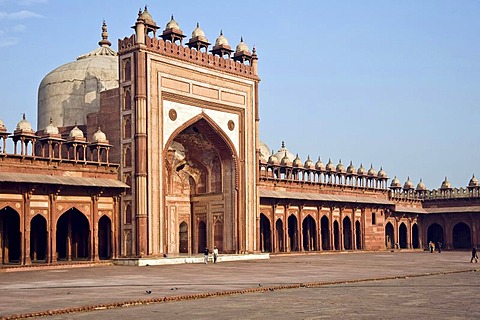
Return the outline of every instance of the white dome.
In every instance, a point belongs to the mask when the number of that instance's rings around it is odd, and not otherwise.
[[[240,42],[236,47],[236,52],[248,52],[249,50],[248,46],[244,43],[243,38],[242,36]]]
[[[69,137],[74,138],[84,138],[84,136],[83,131],[78,128],[78,126],[76,126],[70,131],[69,136]]]
[[[215,46],[221,46],[221,45],[225,46],[229,46],[228,40],[226,38],[223,34],[223,33],[221,30],[219,37],[216,39]]]
[[[205,38],[205,34],[204,32],[200,27],[198,22],[197,25],[195,29],[193,30],[192,34],[192,38],[194,38],[199,37],[207,39]]]
[[[16,130],[20,130],[24,132],[34,132],[32,127],[30,123],[26,119],[24,114],[23,117],[21,121],[17,123]]]
[[[38,94],[38,117],[37,130],[44,130],[51,120],[59,126],[63,127],[77,125],[86,125],[87,114],[99,111],[100,103],[100,92],[106,90],[118,87],[118,58],[115,52],[109,47],[106,35],[106,28],[102,34],[103,39],[100,43],[100,47],[77,58],[77,60],[63,65],[55,69],[45,76],[39,85]]]
[[[280,160],[284,158],[285,156],[290,160],[295,159],[296,156],[287,149],[286,148],[284,143],[282,140],[282,145],[280,149],[275,154],[276,158]]]
[[[53,125],[51,120],[49,124],[45,129],[44,132],[46,134],[59,134],[59,132],[58,128]]]
[[[105,133],[101,131],[100,126],[97,131],[94,133],[93,137],[93,141],[96,142],[102,142],[107,141],[106,135]]]
[[[260,141],[259,142],[260,156],[260,160],[262,160],[262,162],[267,162],[270,155],[270,150],[269,148],[264,142]]]

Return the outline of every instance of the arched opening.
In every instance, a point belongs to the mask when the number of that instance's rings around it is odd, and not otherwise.
[[[223,252],[224,248],[223,247],[223,238],[224,240],[223,233],[224,229],[223,227],[223,223],[221,220],[217,220],[214,225],[214,246],[216,246],[219,251],[219,252]]]
[[[351,250],[352,248],[352,230],[351,221],[349,217],[345,217],[343,220],[343,229],[344,249],[347,250]]]
[[[40,261],[45,262],[47,258],[47,238],[48,240],[47,231],[47,223],[45,218],[42,215],[38,214],[31,220],[30,245],[30,257],[32,261]]]
[[[260,215],[260,251],[263,252],[271,252],[271,234],[270,221],[262,212]]]
[[[21,243],[20,220],[20,216],[16,211],[9,207],[6,207],[0,210],[0,246],[1,251],[2,263],[20,263],[21,257]]]
[[[206,225],[204,221],[200,221],[198,224],[198,238],[197,242],[198,244],[197,249],[197,253],[202,253],[206,247],[207,243]]]
[[[283,222],[281,219],[277,219],[275,227],[276,229],[277,249],[279,252],[283,252],[285,251],[284,238],[284,233]]]
[[[78,210],[73,208],[66,212],[58,219],[57,226],[56,238],[57,256],[58,260],[69,260],[67,261],[75,260],[88,259],[90,256],[90,231],[88,219]]]
[[[182,222],[180,225],[179,230],[179,241],[180,245],[179,252],[182,253],[188,253],[189,244],[188,227],[188,226],[186,222]]]
[[[361,225],[359,221],[357,220],[355,223],[355,236],[356,248],[357,250],[361,250],[363,249],[362,242],[362,236]]]
[[[394,234],[394,228],[392,224],[393,223],[388,222],[385,227],[385,245],[387,249],[391,249],[394,248],[395,237]]]
[[[333,240],[334,250],[340,250],[340,236],[339,225],[338,221],[335,220],[333,223]]]
[[[329,220],[327,216],[323,216],[320,221],[321,227],[322,251],[323,250],[329,250],[331,249],[330,242],[330,235]]]
[[[443,228],[443,227],[436,223],[434,223],[428,227],[427,236],[427,242],[428,244],[431,240],[436,246],[438,242],[444,243]]]
[[[408,244],[407,229],[406,225],[403,223],[401,223],[399,229],[399,244],[400,248],[405,249],[403,248],[408,248]]]
[[[299,249],[297,241],[297,219],[294,215],[290,215],[288,219],[288,235],[289,239],[290,251],[298,251]]]
[[[109,217],[104,215],[100,219],[98,223],[98,248],[99,258],[103,260],[110,259],[112,258],[112,238],[111,221]]]
[[[416,249],[420,248],[419,237],[419,231],[418,226],[417,224],[413,224],[412,229],[412,246],[415,250]]]
[[[316,226],[315,220],[309,215],[308,216],[304,218],[302,226],[303,230],[303,247],[304,251],[315,251],[317,247]]]
[[[470,229],[468,225],[462,222],[456,224],[453,228],[452,232],[453,244],[453,248],[456,249],[468,249],[472,247],[471,234]]]
[[[166,190],[165,195],[166,207],[176,207],[175,215],[181,212],[190,214],[192,221],[213,221],[213,225],[200,230],[200,225],[197,233],[188,236],[198,236],[197,248],[198,252],[203,252],[206,246],[216,246],[220,252],[235,252],[239,250],[239,238],[235,235],[245,226],[236,224],[239,219],[236,215],[237,205],[237,195],[236,152],[227,135],[205,114],[201,114],[173,132],[166,144],[164,151],[165,156],[164,169]],[[176,117],[176,111],[172,108],[169,113],[170,117]],[[205,241],[200,241],[202,230],[205,230]],[[207,239],[213,240],[213,244],[208,243]],[[189,243],[193,242],[188,238]]]

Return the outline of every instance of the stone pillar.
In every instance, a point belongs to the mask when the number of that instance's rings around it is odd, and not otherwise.
[[[147,122],[147,107],[146,84],[147,80],[146,69],[146,53],[141,51],[135,52],[136,76],[134,104],[134,116],[135,122],[134,135],[135,183],[135,188],[136,230],[136,252],[137,256],[142,257],[148,255],[148,232],[147,223],[148,217],[147,194],[147,130],[146,126]],[[137,35],[137,41],[142,41],[140,40]]]
[[[90,223],[92,232],[91,233],[91,257],[90,259],[94,261],[99,261],[99,252],[98,254],[99,249],[98,226],[99,219],[98,202],[98,198],[100,198],[96,195],[92,197],[92,203],[91,207],[92,207]]]

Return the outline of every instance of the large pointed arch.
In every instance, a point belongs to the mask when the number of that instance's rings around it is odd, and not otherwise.
[[[172,132],[167,141],[165,142],[163,151],[165,155],[170,145],[171,145],[174,139],[183,131],[189,127],[194,124],[199,123],[203,125],[203,122],[208,125],[217,132],[219,137],[221,137],[223,143],[225,143],[229,148],[230,152],[229,156],[233,155],[238,162],[238,154],[234,145],[230,138],[226,135],[224,131],[214,120],[209,117],[206,113],[203,112],[185,122],[180,126]],[[216,138],[214,142],[218,141]],[[238,167],[238,165],[235,166]]]
[[[239,184],[239,157],[234,144],[226,133],[206,113],[201,113],[187,121],[173,131],[167,140],[163,149],[164,193],[166,207],[176,208],[170,212],[169,220],[176,221],[180,219],[191,219],[190,221],[204,220],[207,225],[204,246],[211,248],[215,246],[222,252],[237,252],[241,240],[237,235],[242,234],[238,216],[243,204],[238,202]],[[191,234],[188,242],[192,243],[195,235]],[[170,243],[179,239],[169,239]],[[178,216],[178,212],[182,212],[182,217]],[[222,224],[213,225],[215,221]],[[172,232],[178,233],[178,229]]]

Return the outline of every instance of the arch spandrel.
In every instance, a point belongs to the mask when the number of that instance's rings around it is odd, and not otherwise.
[[[169,146],[171,141],[177,134],[196,121],[193,119],[205,118],[218,132],[224,139],[227,144],[232,146],[232,150],[235,155],[239,154],[240,147],[239,124],[239,115],[237,114],[204,108],[163,100],[163,137],[164,149]],[[169,112],[173,109],[175,112]],[[176,116],[172,117],[172,113]]]

